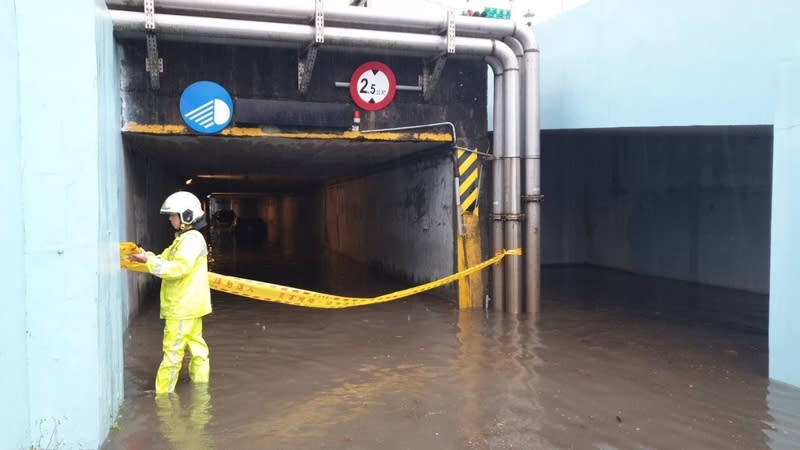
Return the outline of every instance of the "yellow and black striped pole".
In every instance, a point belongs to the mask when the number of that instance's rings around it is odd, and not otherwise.
[[[456,148],[454,159],[456,167],[456,201],[458,209],[459,232],[457,236],[457,262],[458,270],[463,270],[481,259],[478,198],[480,189],[480,174],[482,161],[480,160],[478,152],[462,148]],[[459,309],[481,308],[483,302],[483,282],[481,274],[477,273],[459,280]]]
[[[479,185],[480,163],[477,152],[473,152],[460,148],[456,150],[457,156],[456,160],[458,167],[460,205],[462,214],[471,213],[477,208],[477,202],[479,190]]]

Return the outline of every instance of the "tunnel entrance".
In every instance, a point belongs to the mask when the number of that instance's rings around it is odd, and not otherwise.
[[[156,206],[168,193],[186,189],[201,198],[210,221],[206,233],[210,249],[210,269],[220,273],[314,290],[337,288],[321,273],[330,265],[332,253],[411,283],[453,273],[454,237],[452,139],[450,132],[408,133],[290,132],[267,133],[259,129],[233,129],[239,136],[197,136],[151,127],[123,132],[130,199],[135,208],[128,220],[132,234],[150,249],[165,248],[172,236]],[[331,292],[342,295],[364,294],[367,290],[352,288],[359,283],[348,283],[350,291]]]
[[[741,334],[749,352],[759,348],[754,369],[767,376],[766,337],[768,330],[770,233],[772,174],[772,126],[743,126],[739,127],[693,127],[555,131],[543,132],[543,182],[548,201],[543,204],[543,284],[545,305],[572,305],[617,315],[644,317],[656,331],[666,323],[685,331],[686,327],[709,330],[708,341]],[[715,349],[743,353],[742,348]],[[695,342],[700,347],[708,342]]]

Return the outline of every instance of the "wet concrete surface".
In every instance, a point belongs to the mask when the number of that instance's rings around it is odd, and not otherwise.
[[[211,350],[212,375],[210,385],[193,385],[184,371],[175,395],[154,399],[152,383],[159,360],[162,326],[157,309],[150,307],[131,322],[126,350],[126,398],[116,428],[111,431],[104,449],[397,449],[618,448],[747,449],[800,447],[800,391],[767,379],[767,296],[583,267],[546,268],[543,273],[543,312],[538,320],[458,310],[456,300],[428,294],[365,308],[326,311],[295,308],[213,293],[214,313],[205,320],[205,336]],[[273,255],[233,248],[217,241],[212,266],[217,272],[351,295],[377,295],[403,286],[344,258],[328,255],[299,258],[297,249],[272,250]]]

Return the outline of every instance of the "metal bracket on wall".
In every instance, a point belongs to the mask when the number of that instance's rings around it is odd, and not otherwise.
[[[455,20],[456,15],[454,10],[448,10],[446,36],[447,49],[446,53],[433,60],[433,67],[432,71],[426,63],[423,69],[423,74],[421,78],[421,82],[423,89],[423,97],[426,101],[430,100],[434,90],[440,79],[445,65],[447,56],[455,53],[455,39],[456,35]]]
[[[313,72],[318,51],[319,46],[324,43],[324,6],[322,0],[315,0],[315,17],[314,21],[315,31],[315,40],[309,47],[298,56],[298,89],[301,94],[306,94],[308,90]]]
[[[429,101],[433,94],[435,88],[438,83],[444,68],[446,61],[446,55],[443,55],[435,59],[433,70],[431,70],[428,65],[425,65],[423,69],[423,74],[421,80],[423,96],[424,100]]]
[[[520,221],[524,220],[525,214],[516,214],[504,213],[502,214],[489,214],[490,220],[495,221]]]
[[[318,49],[317,45],[311,45],[302,53],[298,57],[298,89],[301,94],[306,94],[310,84],[310,80],[313,72]]]
[[[324,43],[324,7],[323,0],[315,0],[315,43],[320,44]]]
[[[447,13],[447,28],[446,32],[447,40],[447,54],[454,54],[456,50],[455,46],[456,30],[455,24],[456,14],[455,10],[449,9]]]
[[[160,87],[160,75],[164,70],[163,59],[159,57],[158,51],[157,40],[155,30],[156,28],[155,23],[154,0],[144,0],[145,32],[147,51],[147,56],[145,62],[145,68],[150,77],[150,85],[153,90],[158,90]]]

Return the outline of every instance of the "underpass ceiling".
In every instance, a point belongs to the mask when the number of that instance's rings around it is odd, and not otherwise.
[[[355,138],[329,138],[251,137],[180,135],[159,135],[129,132],[123,132],[123,142],[126,149],[146,156],[181,178],[193,179],[193,186],[209,192],[218,191],[257,192],[281,190],[296,190],[337,179],[360,176],[386,168],[400,165],[409,160],[446,152],[450,145],[439,136],[438,140],[366,140]]]

